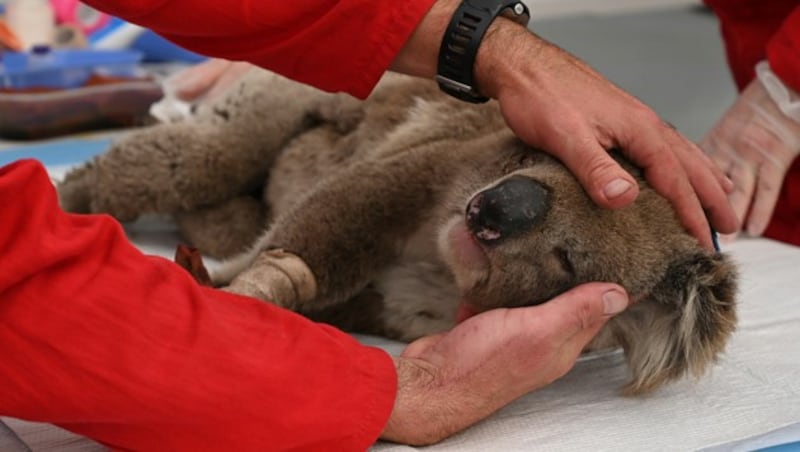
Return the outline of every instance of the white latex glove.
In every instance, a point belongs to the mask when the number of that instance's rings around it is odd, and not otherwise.
[[[704,139],[701,146],[717,165],[733,181],[735,188],[728,197],[740,221],[742,230],[751,236],[759,236],[763,234],[772,216],[786,172],[800,151],[800,118],[790,117],[799,112],[796,94],[785,88],[763,62],[757,66],[759,77],[753,80],[740,95],[736,101]]]

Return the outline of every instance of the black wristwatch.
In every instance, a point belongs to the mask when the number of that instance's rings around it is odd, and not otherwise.
[[[474,64],[478,48],[486,31],[497,16],[502,15],[525,25],[529,22],[530,14],[527,6],[519,0],[463,0],[454,13],[443,37],[438,58],[438,67],[436,79],[442,91],[464,101],[475,103],[487,102],[489,98],[482,95],[475,89]]]

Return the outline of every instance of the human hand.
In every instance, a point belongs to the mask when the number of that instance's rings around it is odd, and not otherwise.
[[[741,221],[741,229],[751,236],[759,236],[763,234],[772,216],[786,172],[800,151],[800,124],[783,113],[772,99],[760,79],[754,79],[739,96],[734,104],[704,138],[701,145],[712,159],[732,180],[735,188],[729,196],[735,213]]]
[[[646,179],[654,189],[670,201],[687,230],[707,249],[714,249],[708,222],[719,232],[728,233],[738,229],[737,219],[727,199],[727,194],[734,186],[697,146],[659,118],[656,113],[632,96],[621,90],[580,60],[542,39],[514,21],[499,17],[491,25],[479,46],[474,73],[480,92],[499,101],[505,120],[518,137],[533,146],[546,150],[558,158],[573,172],[594,201],[605,208],[621,208],[633,202],[639,192],[635,179],[613,160],[607,151],[618,147],[634,163],[643,169]],[[393,69],[412,75],[434,77],[437,66],[438,52],[444,30],[460,0],[438,0],[395,59]]]
[[[396,361],[398,372],[398,395],[389,421],[382,435],[383,439],[408,444],[421,445],[435,443],[479,421],[524,394],[550,384],[571,369],[580,353],[611,317],[627,308],[628,298],[622,287],[607,283],[590,283],[575,288],[541,305],[530,307],[491,310],[467,319],[448,332],[422,338],[410,344]]]
[[[727,199],[727,192],[732,189],[731,183],[700,148],[658,117],[656,113],[632,96],[617,87],[580,60],[508,20],[504,20],[504,26],[491,30],[479,51],[476,72],[483,92],[498,100],[507,123],[518,136],[531,145],[547,150],[562,161],[576,176],[592,199],[601,206],[612,208],[624,207],[634,201],[639,192],[635,179],[609,156],[607,149],[619,148],[630,160],[643,169],[646,180],[659,193],[670,201],[686,229],[706,248],[713,249],[709,223],[719,232],[731,232],[737,229],[737,219]]]
[[[165,80],[165,89],[180,100],[193,103],[210,102],[222,96],[230,86],[234,84],[242,75],[255,66],[245,62],[234,62],[222,59],[210,59],[177,72]]]
[[[150,114],[160,121],[166,123],[180,121],[192,116],[194,111],[193,106],[212,103],[223,96],[228,89],[240,78],[254,66],[250,63],[238,62],[233,62],[221,59],[211,59],[183,69],[169,76],[163,81],[162,86],[164,97],[150,107]]]

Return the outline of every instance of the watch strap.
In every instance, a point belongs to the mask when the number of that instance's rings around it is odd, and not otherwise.
[[[479,46],[487,30],[496,17],[508,11],[508,16],[521,24],[527,24],[530,14],[526,5],[518,0],[463,0],[454,13],[443,37],[438,57],[438,64],[436,80],[443,91],[459,99],[474,103],[488,102],[488,97],[481,95],[475,87],[474,66]]]

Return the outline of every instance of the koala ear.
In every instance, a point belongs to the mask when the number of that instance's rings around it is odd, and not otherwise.
[[[723,350],[735,327],[736,319],[737,270],[729,258],[722,254],[699,251],[688,256],[684,255],[670,264],[664,276],[647,296],[612,321],[611,327],[614,335],[624,348],[633,377],[623,391],[628,394],[639,394],[648,392],[668,381],[679,378],[688,373],[700,377]]]

